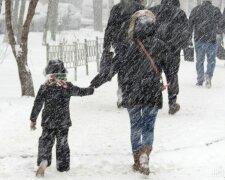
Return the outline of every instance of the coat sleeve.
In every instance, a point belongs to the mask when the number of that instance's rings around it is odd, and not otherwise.
[[[220,21],[220,27],[224,34],[225,32],[225,7],[224,9],[223,14]]]
[[[188,20],[186,15],[185,12],[181,10],[178,15],[177,22],[177,26],[175,30],[176,34],[172,40],[174,45],[179,48],[184,48],[188,46],[188,43],[191,35],[190,34],[188,28]]]
[[[221,13],[219,8],[216,8],[215,16],[214,16],[217,27],[217,34],[222,34],[223,33],[223,29],[221,25],[221,22],[223,18],[222,17],[222,13]]]
[[[43,106],[44,102],[44,91],[45,87],[46,86],[42,85],[39,90],[35,99],[31,114],[30,119],[32,122],[36,122],[38,116]]]
[[[195,7],[191,12],[190,16],[189,17],[188,26],[188,30],[191,35],[193,34],[195,24],[196,20],[196,13],[197,9]]]
[[[108,21],[107,26],[105,31],[104,40],[103,48],[106,50],[110,50],[112,43],[113,35],[115,24],[115,17],[114,17],[116,13],[115,10],[116,9],[115,6],[114,6],[111,11],[110,14],[109,20]]]
[[[111,80],[113,76],[112,75],[112,68],[114,63],[112,62],[114,61],[113,54],[112,52],[103,52],[102,55],[100,63],[100,71],[98,75],[96,76],[95,77],[91,82],[91,87],[93,87],[97,88],[104,84],[105,83]]]
[[[71,83],[68,83],[69,90],[70,92],[70,96],[85,96],[92,95],[94,92],[94,88],[91,87],[87,88],[81,88],[77,86],[75,86]]]

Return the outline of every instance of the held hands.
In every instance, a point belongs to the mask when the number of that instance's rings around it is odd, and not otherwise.
[[[32,122],[32,120],[30,126],[31,131],[37,130],[36,129],[36,122]]]

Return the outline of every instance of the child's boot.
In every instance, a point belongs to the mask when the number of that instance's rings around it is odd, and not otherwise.
[[[37,168],[36,176],[39,177],[44,177],[44,174],[48,164],[47,160],[45,160],[41,162],[38,169]]]

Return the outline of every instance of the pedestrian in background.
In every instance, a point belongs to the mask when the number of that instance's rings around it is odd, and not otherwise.
[[[196,61],[197,81],[196,85],[198,86],[202,86],[205,80],[205,84],[207,88],[211,88],[211,81],[213,76],[216,63],[217,45],[218,47],[217,40],[217,35],[222,34],[221,30],[220,25],[222,15],[219,8],[218,8],[213,5],[211,0],[203,0],[202,4],[194,8],[191,12],[189,19],[189,29],[190,33],[194,32],[194,40],[196,55]],[[205,56],[207,56],[207,67],[206,72],[204,68]]]
[[[180,8],[180,4],[179,0],[162,0],[160,5],[149,8],[149,10],[153,12],[156,16],[157,32],[157,37],[161,40],[165,42],[168,47],[169,51],[168,56],[164,57],[166,62],[163,68],[166,78],[168,85],[169,83],[168,92],[169,114],[173,115],[180,110],[180,106],[177,102],[177,97],[179,93],[179,86],[178,75],[180,64],[180,53],[182,49],[188,46],[189,37],[188,26],[188,20],[186,15],[184,11]]]

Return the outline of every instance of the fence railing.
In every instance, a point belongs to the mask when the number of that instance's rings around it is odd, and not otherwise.
[[[46,46],[47,50],[46,49],[47,55],[47,62],[52,59],[59,59],[63,61],[66,68],[69,69],[73,68],[74,70],[74,76],[76,81],[77,79],[77,67],[82,66],[86,66],[86,73],[88,76],[89,72],[89,63],[92,62],[96,62],[97,66],[97,70],[99,73],[100,58],[102,53],[103,47],[103,39],[101,38],[96,37],[96,40],[87,40],[85,39],[83,43],[74,42],[72,45],[61,43],[58,45],[48,45]]]

